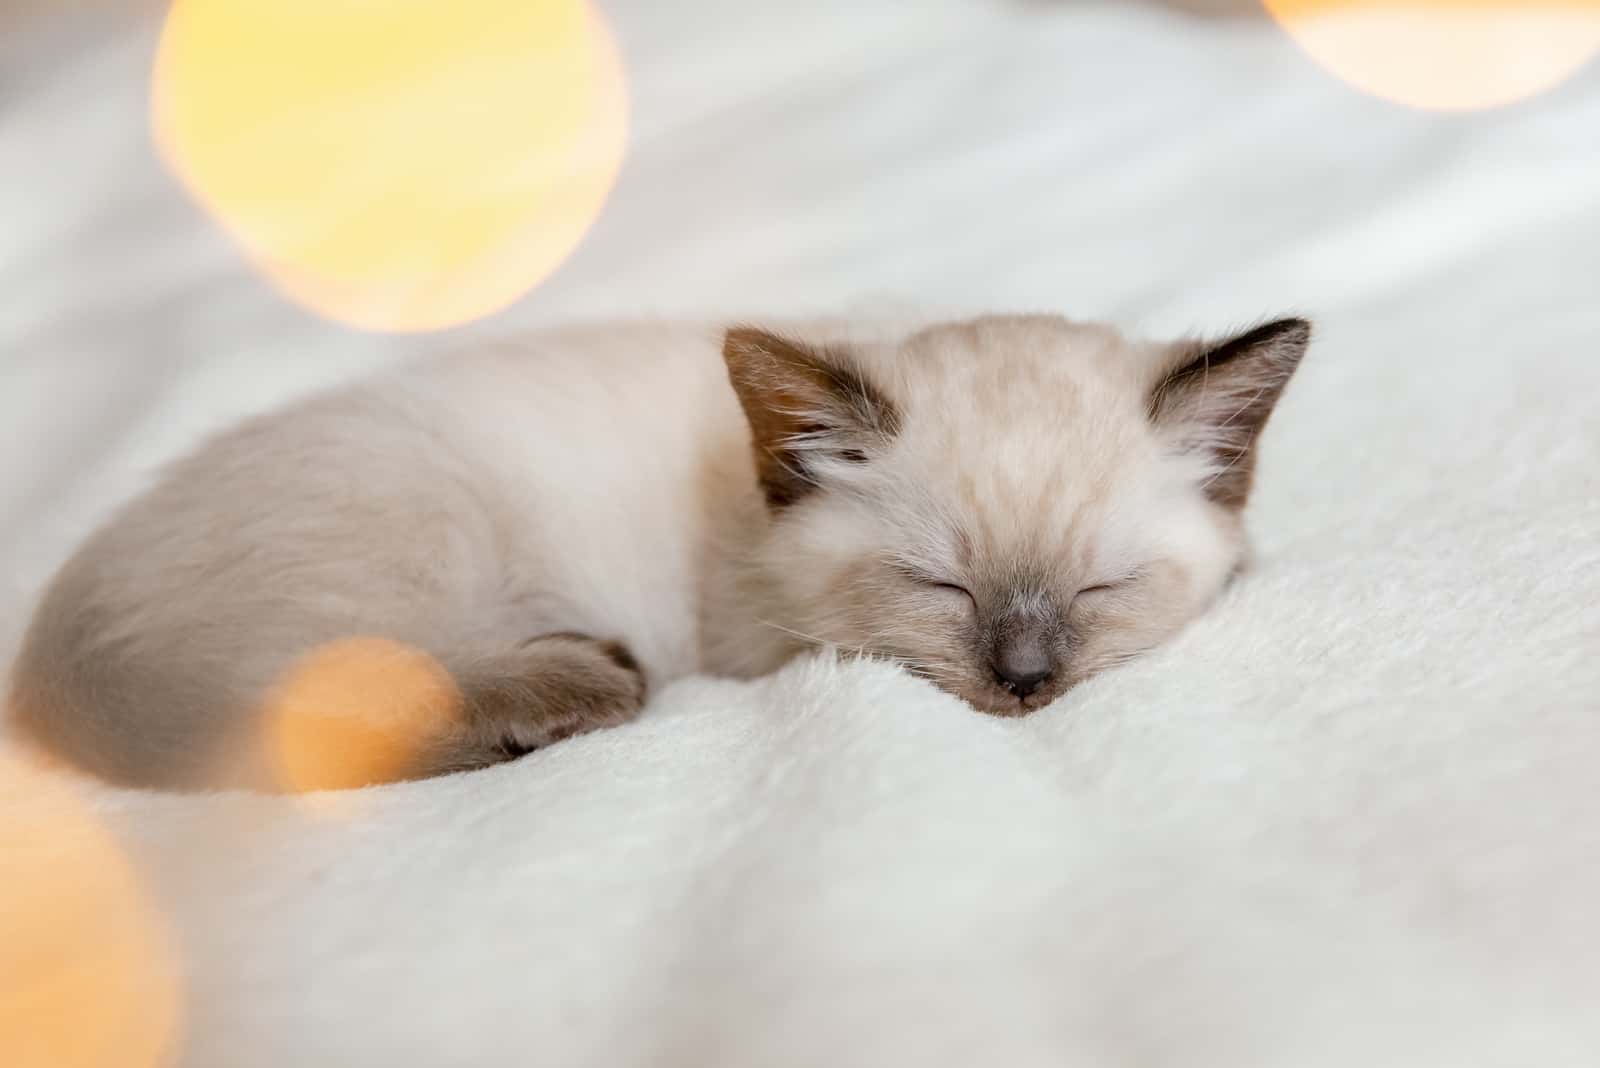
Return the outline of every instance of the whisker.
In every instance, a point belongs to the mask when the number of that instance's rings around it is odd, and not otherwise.
[[[800,639],[818,645],[834,644],[818,636],[801,631],[770,620],[758,619],[758,623]]]
[[[853,644],[830,639],[768,619],[758,619],[758,623],[818,647],[833,647],[843,656],[853,659],[890,664],[902,668],[912,675],[937,684],[954,679],[958,673],[958,665],[947,658],[922,656],[897,650],[890,644],[876,645],[892,639],[893,635],[886,631],[872,631],[859,642]],[[845,623],[849,621],[842,615],[821,616],[817,622],[824,626],[830,623]]]

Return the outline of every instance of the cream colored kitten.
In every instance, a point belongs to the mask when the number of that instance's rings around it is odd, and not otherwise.
[[[1051,316],[995,316],[886,337],[642,326],[551,332],[513,347],[427,363],[247,424],[211,442],[122,510],[68,562],[43,598],[14,671],[11,705],[19,727],[47,750],[113,781],[136,785],[281,787],[261,723],[268,698],[309,654],[347,638],[378,638],[426,653],[453,679],[460,713],[420,742],[400,778],[485,765],[636,714],[648,688],[691,672],[760,675],[813,644],[894,659],[986,712],[1017,716],[1053,701],[1082,679],[1157,645],[1206,608],[1240,565],[1246,548],[1239,518],[1251,485],[1257,437],[1310,341],[1304,320],[1280,321],[1221,343],[1148,344]]]

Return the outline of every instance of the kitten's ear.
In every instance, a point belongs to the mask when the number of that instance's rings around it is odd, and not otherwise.
[[[1311,342],[1312,324],[1294,317],[1261,326],[1221,343],[1184,343],[1176,347],[1173,361],[1151,392],[1149,403],[1150,418],[1158,427],[1174,437],[1182,447],[1210,453],[1216,468],[1205,487],[1208,496],[1219,505],[1239,509],[1247,502],[1254,475],[1256,441]]]
[[[900,411],[853,366],[848,352],[835,348],[817,348],[755,328],[735,327],[726,332],[723,353],[731,381],[752,430],[760,483],[769,505],[777,509],[793,503],[817,486],[817,476],[829,465],[866,463],[871,451],[883,445],[899,431]]]

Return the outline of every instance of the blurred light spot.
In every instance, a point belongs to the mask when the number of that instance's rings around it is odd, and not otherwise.
[[[410,777],[422,752],[448,735],[460,720],[460,695],[446,669],[426,653],[384,639],[354,638],[324,645],[301,659],[268,697],[266,711],[270,748],[284,787],[295,792],[353,788]]]
[[[200,201],[290,297],[333,319],[371,330],[422,331],[464,323],[500,310],[543,280],[570,254],[597,216],[618,172],[625,142],[625,90],[616,46],[595,11],[577,0],[176,0],[167,17],[153,75],[152,118],[156,141],[168,163]]]
[[[1376,96],[1421,109],[1452,111],[1485,109],[1515,102],[1551,88],[1573,74],[1600,49],[1600,0],[1264,0],[1265,6],[1307,53],[1343,80]]]
[[[13,760],[0,760],[0,1065],[12,1068],[151,1068],[172,1063],[178,1045],[180,1009],[178,970],[160,920],[110,834],[96,822],[66,781]]]

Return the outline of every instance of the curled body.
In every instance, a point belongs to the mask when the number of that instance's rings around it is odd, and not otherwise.
[[[170,788],[287,788],[270,721],[288,686],[330,649],[380,649],[429,664],[449,713],[423,723],[399,760],[321,786],[418,777],[491,764],[636,714],[650,690],[687,673],[759,676],[814,644],[891,659],[990,714],[1023,714],[1054,701],[1084,679],[1160,643],[1209,606],[1245,556],[1242,521],[1260,431],[1310,340],[1307,323],[1287,319],[1223,341],[1131,341],[1112,328],[1046,316],[994,316],[897,331],[807,325],[776,329],[647,323],[562,330],[418,364],[250,421],[205,443],[114,515],[64,566],[43,596],[11,675],[8,709],[24,735],[52,754],[117,783]],[[388,708],[378,700],[357,703],[376,731],[341,738],[383,737]]]

